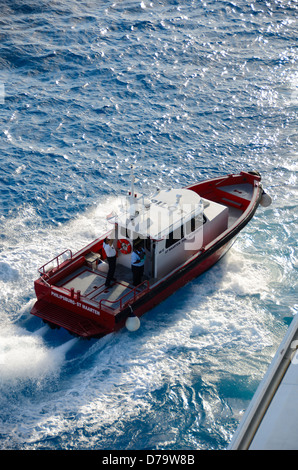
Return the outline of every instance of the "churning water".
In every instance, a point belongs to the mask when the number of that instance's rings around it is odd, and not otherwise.
[[[293,0],[235,1],[121,0],[107,1],[41,0],[2,0],[0,22],[0,225],[0,449],[226,449],[297,308],[297,115],[298,93],[297,44],[297,5]],[[251,223],[243,230],[227,256],[206,273],[177,292],[141,318],[141,328],[133,334],[125,330],[98,340],[82,341],[61,330],[51,330],[29,313],[35,299],[33,285],[39,267],[68,247],[75,251],[106,231],[106,216],[128,188],[130,164],[135,164],[139,191],[149,195],[157,187],[181,187],[209,177],[252,169],[261,171],[264,186],[274,201],[269,208],[259,208]]]

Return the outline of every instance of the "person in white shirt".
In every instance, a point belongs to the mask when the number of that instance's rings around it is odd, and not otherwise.
[[[131,257],[131,265],[133,276],[133,285],[136,286],[140,284],[142,280],[143,272],[144,274],[145,253],[144,249],[139,243],[134,246],[134,248]]]
[[[108,271],[106,280],[105,285],[108,289],[110,286],[111,280],[115,280],[114,275],[116,267],[116,251],[113,245],[114,240],[110,239],[108,237],[104,240],[103,247],[106,253],[109,266],[109,270]]]

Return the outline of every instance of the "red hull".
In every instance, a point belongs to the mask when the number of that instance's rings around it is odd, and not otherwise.
[[[60,264],[57,256],[57,266],[47,273],[41,268],[41,277],[35,281],[35,289],[38,300],[32,310],[32,314],[40,317],[54,327],[62,327],[73,333],[83,337],[99,337],[118,330],[123,327],[128,316],[133,309],[134,314],[139,317],[160,303],[177,290],[210,268],[227,252],[236,236],[252,217],[258,206],[263,192],[259,176],[243,172],[239,175],[231,175],[227,177],[208,181],[188,187],[201,196],[219,202],[223,197],[219,188],[244,183],[252,185],[252,196],[250,200],[240,198],[234,193],[229,195],[229,201],[225,203],[232,207],[236,207],[241,214],[236,222],[219,237],[204,247],[200,251],[181,266],[151,286],[146,282],[130,291],[130,297],[125,296],[116,303],[106,301],[92,302],[80,295],[80,291],[69,290],[59,286],[60,281],[70,276],[77,269],[83,269],[86,262],[86,255],[91,252],[97,252],[101,249],[104,237],[93,242],[75,255]]]
[[[146,299],[137,309],[133,309],[137,316],[141,316],[149,310],[156,306],[179,289],[206,271],[214,265],[221,258],[222,258],[229,249],[233,241],[230,241],[225,245],[220,248],[215,252],[207,258],[201,262],[195,267],[184,274],[179,276],[176,280],[169,283],[167,287],[164,286],[164,281],[160,281],[160,286],[156,286],[152,291],[153,296],[146,303]]]

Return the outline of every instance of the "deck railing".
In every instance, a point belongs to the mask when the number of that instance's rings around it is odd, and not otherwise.
[[[140,296],[149,291],[149,282],[150,281],[146,280],[139,285],[135,287],[118,299],[112,300],[102,298],[99,302],[90,300],[86,295],[82,294],[79,290],[75,292],[74,288],[68,288],[61,286],[52,286],[46,283],[49,287],[53,288],[57,293],[70,299],[72,299],[76,302],[83,302],[88,305],[92,306],[99,309],[99,310],[108,311],[114,315],[118,312],[118,309],[121,310],[126,306],[133,302],[137,300]]]
[[[75,293],[74,288],[70,289],[63,286],[50,286],[45,279],[50,280],[52,274],[54,275],[61,265],[68,260],[72,260],[73,258],[71,250],[67,249],[39,268],[38,271],[42,277],[44,276],[43,280],[49,287],[53,287],[61,292],[65,296],[79,301],[81,299],[91,305],[91,303],[101,310],[108,310],[115,314],[118,309],[122,310],[127,305],[131,302],[135,302],[139,297],[150,290],[149,280],[142,281],[142,283],[126,292],[123,296],[115,300],[102,299],[98,302],[90,300],[87,295],[82,294],[79,290]]]
[[[101,310],[103,306],[109,308],[108,304],[114,305],[118,303],[119,303],[119,309],[121,310],[124,306],[130,302],[133,302],[142,294],[149,291],[150,288],[148,280],[145,280],[139,285],[135,287],[135,288],[128,292],[118,299],[112,301],[108,299],[101,299],[99,303],[99,307]],[[110,307],[113,312],[115,311],[115,307]]]
[[[49,273],[52,269],[57,268],[64,262],[68,259],[72,259],[72,251],[68,249],[58,255],[54,258],[38,269],[38,272],[42,275]]]

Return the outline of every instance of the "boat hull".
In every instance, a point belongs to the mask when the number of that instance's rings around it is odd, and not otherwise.
[[[135,314],[140,317],[148,311],[158,305],[178,290],[208,270],[224,256],[230,248],[234,241],[234,239],[232,239],[212,253],[208,256],[198,259],[196,263],[185,268],[179,272],[174,274],[167,279],[162,281],[157,285],[141,299],[135,303],[132,307]],[[126,319],[128,312],[123,312],[123,315],[119,314],[118,320],[119,326],[117,329],[121,328],[125,325],[120,320],[122,316]]]
[[[253,216],[261,200],[263,192],[260,182],[260,176],[242,172],[240,175],[233,175],[192,185],[189,188],[201,195],[215,201],[221,198],[227,199],[227,193],[220,194],[223,188],[243,186],[244,182],[251,185],[251,193],[250,197],[239,198],[237,189],[228,194],[228,204],[232,207],[236,208],[240,215],[223,233],[201,249],[183,264],[161,279],[153,283],[144,283],[132,291],[129,301],[124,297],[117,306],[105,302],[93,303],[88,302],[80,292],[59,287],[58,279],[65,278],[84,264],[86,254],[92,251],[97,251],[103,239],[96,240],[69,260],[59,266],[49,275],[41,271],[41,277],[35,281],[35,291],[38,300],[30,313],[41,318],[53,327],[62,327],[72,333],[85,338],[98,337],[120,330],[131,313],[139,317],[156,306],[182,287],[209,269],[223,257],[230,248],[239,232],[246,226]]]
[[[112,317],[107,314],[105,319],[102,311],[98,311],[82,310],[82,303],[75,300],[72,302],[62,294],[53,293],[53,289],[39,283],[35,284],[35,288],[38,300],[31,311],[32,314],[41,318],[53,328],[63,328],[67,330],[72,334],[87,338],[95,337],[99,338],[113,332],[123,328],[127,318],[132,311],[136,316],[140,317],[163,301],[179,289],[209,269],[223,257],[230,248],[235,239],[233,238],[213,252],[209,254],[203,254],[187,266],[169,276],[155,285],[146,293],[138,299]]]

